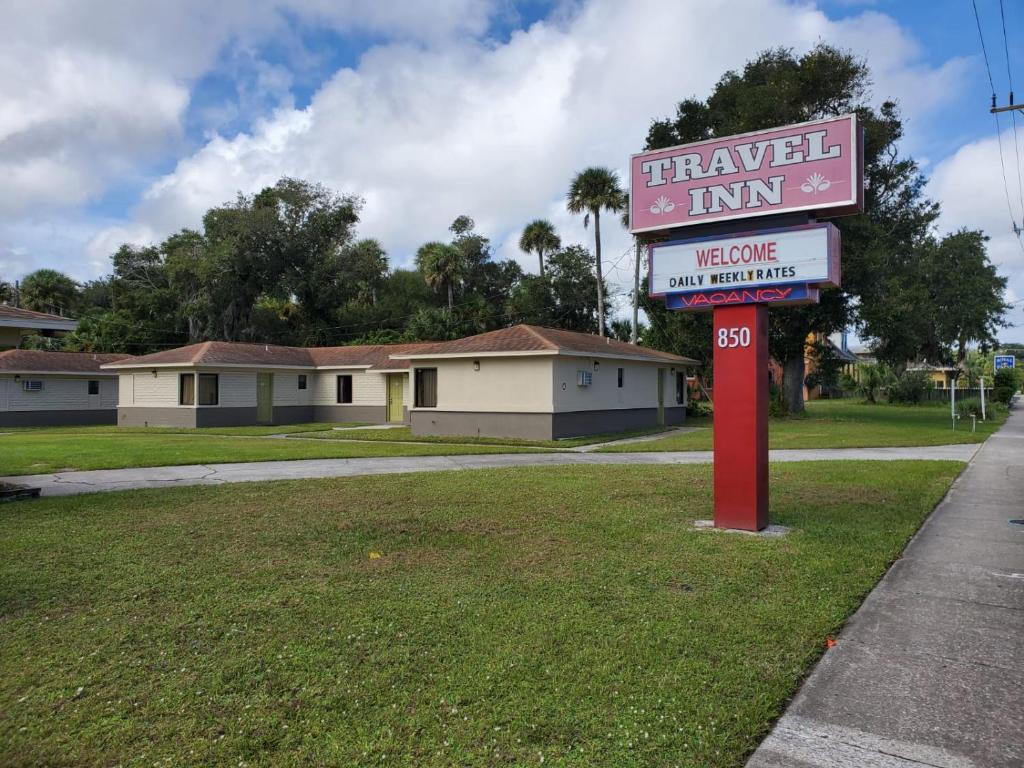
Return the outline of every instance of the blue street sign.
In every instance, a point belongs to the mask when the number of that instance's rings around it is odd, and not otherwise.
[[[997,355],[994,359],[994,369],[999,370],[1005,368],[1015,368],[1015,355]]]

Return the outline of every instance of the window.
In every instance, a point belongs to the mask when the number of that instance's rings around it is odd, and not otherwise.
[[[179,375],[179,405],[191,406],[195,405],[195,375],[190,373]]]
[[[351,404],[353,400],[353,380],[352,375],[339,375],[337,378],[337,403],[342,404]]]
[[[676,402],[679,404],[685,404],[687,395],[687,381],[685,372],[676,372]]]
[[[307,375],[298,375],[298,390],[307,390]]]
[[[30,392],[38,392],[43,390],[43,380],[23,380],[22,385],[23,391]]]
[[[624,368],[620,367],[617,370],[617,388],[623,388],[624,384]]]
[[[415,372],[416,376],[415,383],[415,407],[437,407],[437,368],[418,368]]]
[[[88,395],[99,395],[99,380],[88,380]]]
[[[198,374],[198,383],[199,397],[198,404],[202,406],[209,406],[218,405],[219,399],[219,374]]]

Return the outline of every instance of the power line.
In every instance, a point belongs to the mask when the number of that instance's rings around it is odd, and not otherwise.
[[[1007,178],[998,113],[993,112],[1001,170],[1006,201],[1012,229],[1023,253],[1024,251],[1024,242],[1020,237],[1020,231],[1012,205]],[[992,109],[996,109],[996,92],[979,15],[976,0],[971,0],[974,13],[987,74],[991,91]],[[1024,218],[1024,196],[1022,196],[1022,218]],[[1005,15],[1003,15],[1004,27],[1004,45],[1006,44],[1005,31]],[[1008,45],[1007,47],[1007,66],[1009,70]],[[1000,0],[1000,9],[1002,15],[1003,7],[1002,0]],[[1018,158],[1018,175],[1020,171]]]
[[[995,89],[990,66],[979,17],[976,0],[972,0],[972,4],[975,17],[985,64],[991,89],[993,104],[993,108],[995,105]]]
[[[1022,180],[1021,161],[1016,119],[1016,111],[1011,111],[1011,117],[1016,158],[1017,162],[1018,190],[1022,214],[1022,224],[1024,224],[1024,180]],[[999,4],[1005,56],[1009,88],[1009,102],[1012,107],[1014,101],[1014,91],[1006,26],[1004,2],[1000,0]]]

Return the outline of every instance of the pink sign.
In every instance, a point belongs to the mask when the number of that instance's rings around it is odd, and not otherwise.
[[[862,133],[854,115],[844,116],[632,155],[630,173],[630,232],[639,233],[711,222],[803,211],[835,216],[861,212],[863,203]]]

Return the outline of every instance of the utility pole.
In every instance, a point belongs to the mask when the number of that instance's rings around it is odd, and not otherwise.
[[[1009,95],[1009,105],[1002,107],[997,107],[995,94],[992,95],[992,105],[990,109],[990,113],[995,114],[1013,111],[1019,111],[1024,110],[1024,104],[1014,104],[1014,95],[1012,90]]]

